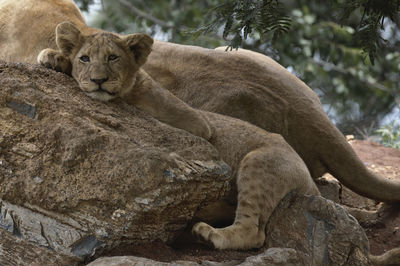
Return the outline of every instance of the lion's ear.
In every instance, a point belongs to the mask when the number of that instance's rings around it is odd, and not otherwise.
[[[81,33],[79,29],[71,22],[63,22],[59,24],[58,24],[56,28],[56,42],[58,47],[61,51],[62,53],[66,55],[70,55],[76,46],[80,43],[81,37]]]
[[[139,66],[143,65],[146,61],[149,54],[150,54],[151,50],[154,40],[150,36],[146,34],[139,33],[137,34],[133,34],[125,36],[125,40],[128,46],[133,53],[136,61]]]

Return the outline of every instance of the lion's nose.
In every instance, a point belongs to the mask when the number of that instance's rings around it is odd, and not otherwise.
[[[107,77],[108,78],[94,79],[90,78],[91,81],[99,85],[100,85],[107,81],[109,78]]]

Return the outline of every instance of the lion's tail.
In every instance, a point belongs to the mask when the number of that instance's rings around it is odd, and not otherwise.
[[[307,165],[313,177],[318,177],[326,171],[330,173],[346,186],[361,195],[374,199],[387,202],[393,202],[400,201],[400,180],[390,180],[373,173],[369,171],[355,153],[342,134],[332,123],[324,112],[317,96],[308,86],[287,72],[284,68],[268,57],[259,53],[242,49],[240,49],[234,53],[246,56],[277,75],[274,77],[269,77],[267,87],[271,88],[268,90],[278,95],[282,94],[283,99],[292,98],[288,101],[287,126],[287,132],[264,127],[259,123],[254,124],[270,131],[281,134],[300,155]],[[285,81],[285,89],[280,89],[280,83],[275,81],[280,79]],[[221,47],[216,50],[225,50],[227,47]],[[267,116],[268,119],[272,119],[271,124],[274,117]],[[283,103],[280,103],[283,110],[285,107]],[[260,109],[257,114],[263,113]],[[271,97],[270,93],[265,97]],[[254,104],[251,108],[255,108]],[[278,124],[282,122],[275,122]]]
[[[372,264],[372,265],[376,266],[391,265],[400,265],[400,248],[395,248],[393,249],[388,251],[383,254],[378,256],[370,255],[369,257]]]
[[[334,125],[328,121],[323,125],[330,128],[329,130],[325,129],[316,142],[326,142],[324,147],[317,148],[317,150],[325,149],[324,153],[319,155],[322,163],[332,175],[347,187],[359,194],[377,200],[387,202],[396,202],[400,201],[400,180],[393,180],[383,177],[368,170],[364,164],[356,154],[351,146],[346,140],[342,134]]]

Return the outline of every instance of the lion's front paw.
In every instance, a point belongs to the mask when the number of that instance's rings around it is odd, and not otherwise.
[[[70,74],[71,72],[71,68],[72,68],[70,60],[58,51],[51,49],[43,49],[39,54],[37,59],[38,63],[39,63],[47,68],[53,69],[59,72],[64,72],[62,73]]]
[[[195,224],[192,229],[192,233],[199,241],[217,249],[224,249],[228,248],[224,243],[224,237],[214,228],[205,223],[201,222],[196,224]]]
[[[265,236],[265,231],[263,230],[259,231],[257,226],[251,225],[235,224],[224,228],[220,228],[216,229],[205,223],[201,222],[194,225],[192,229],[192,233],[196,238],[202,242],[207,244],[217,249],[235,249],[244,250],[256,248],[260,248],[264,244]]]

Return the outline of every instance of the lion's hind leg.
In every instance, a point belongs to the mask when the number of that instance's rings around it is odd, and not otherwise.
[[[248,153],[241,162],[237,178],[238,194],[238,203],[234,224],[224,228],[214,228],[204,223],[198,223],[193,227],[192,232],[196,237],[218,249],[244,249],[259,248],[264,244],[265,238],[265,227],[268,220],[274,209],[282,198],[291,191],[295,191],[306,194],[319,194],[318,190],[313,181],[305,165],[298,155],[292,150],[268,148],[264,147]]]

